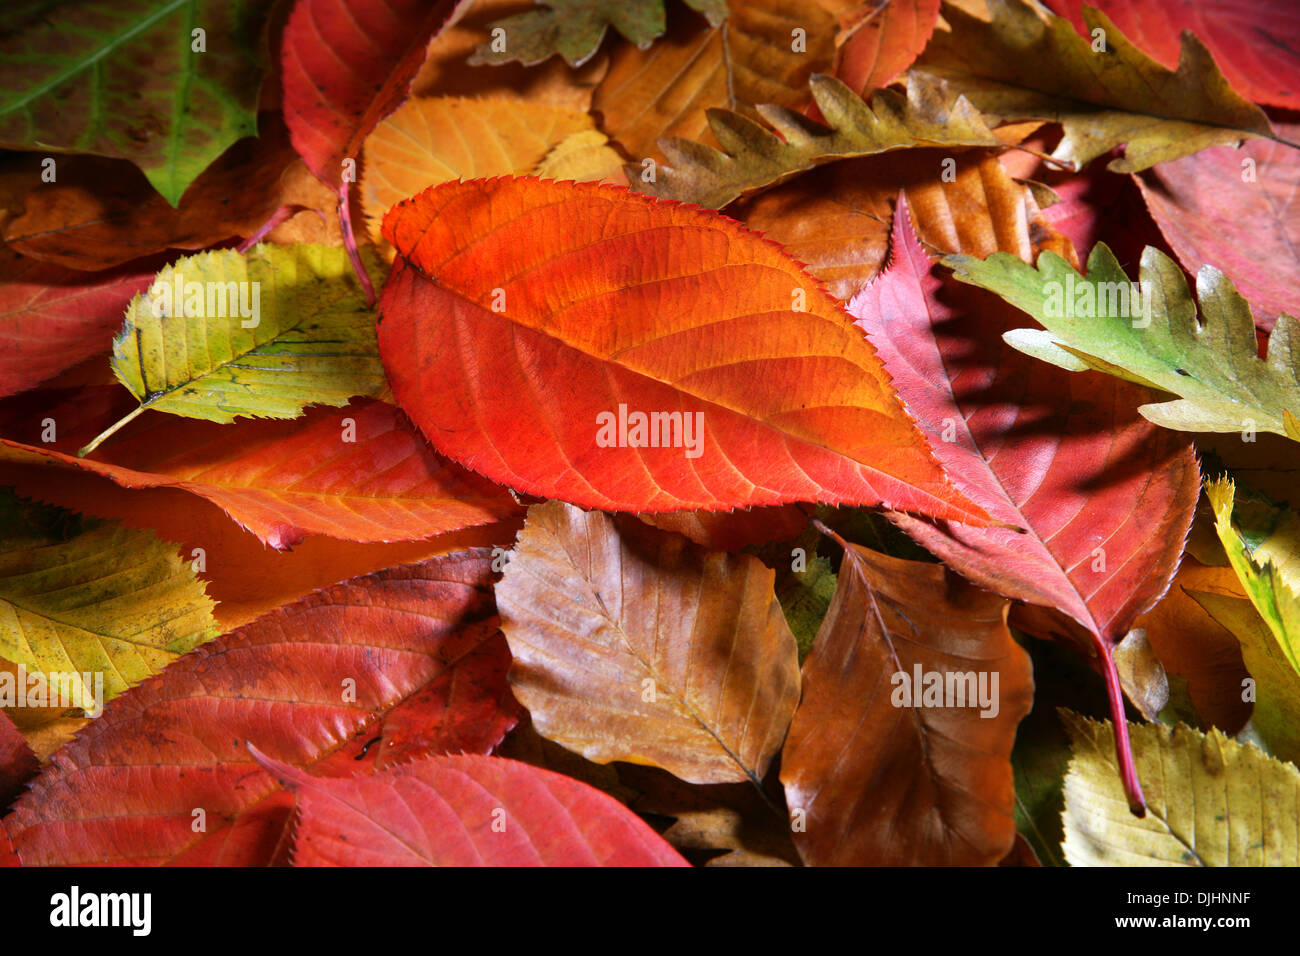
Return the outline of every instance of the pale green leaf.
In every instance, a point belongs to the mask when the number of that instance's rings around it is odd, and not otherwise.
[[[1073,371],[1087,366],[1182,398],[1140,407],[1141,414],[1158,425],[1181,430],[1196,431],[1288,434],[1285,415],[1300,407],[1300,373],[1295,342],[1300,336],[1300,324],[1288,314],[1279,315],[1264,359],[1259,359],[1253,319],[1248,305],[1225,275],[1209,265],[1201,268],[1197,284],[1201,318],[1179,265],[1157,250],[1148,246],[1141,258],[1140,287],[1130,281],[1109,249],[1099,242],[1089,255],[1086,278],[1055,253],[1043,252],[1036,268],[1007,253],[995,253],[984,260],[961,255],[944,258],[959,280],[991,290],[1038,320],[1049,331],[1015,330],[1003,335],[1009,345]]]

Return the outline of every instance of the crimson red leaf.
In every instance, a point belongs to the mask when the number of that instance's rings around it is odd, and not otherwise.
[[[354,159],[353,177],[362,142],[372,129],[405,98],[409,84],[423,61],[430,38],[457,13],[464,0],[297,0],[284,29],[281,51],[284,114],[295,149],[319,179],[337,190],[343,183],[343,160]]]
[[[499,675],[502,638],[492,609],[489,553],[479,549],[377,573],[326,588],[205,645],[119,697],[51,759],[5,821],[25,865],[117,864],[262,865],[279,858],[293,799],[250,758],[245,742],[253,742],[274,759],[327,774],[353,775],[387,746],[390,716],[424,704],[418,693],[442,680],[447,691],[440,711],[450,722],[475,721],[474,726],[423,727],[420,732],[431,744],[453,739],[466,748],[486,753],[501,740],[518,713],[504,685],[478,688],[494,702],[504,702],[483,721],[481,708],[448,711],[445,702],[463,682],[447,674],[487,655]]]
[[[1291,0],[1251,0],[1247,3],[1212,0],[1047,0],[1049,6],[1070,20],[1081,33],[1088,35],[1081,13],[1085,3],[1104,12],[1128,39],[1171,70],[1178,67],[1181,32],[1189,29],[1206,45],[1231,87],[1248,99],[1274,106],[1300,109],[1300,53],[1294,41],[1300,34],[1300,7]]]
[[[5,821],[0,818],[0,868],[21,866],[21,862],[13,847],[7,832]]]
[[[260,763],[297,796],[298,820],[294,830],[293,864],[300,866],[687,866],[687,862],[638,817],[614,799],[576,780],[509,759],[477,756],[427,757],[373,775],[322,779],[254,752]]]
[[[153,272],[128,267],[107,272],[86,273],[23,257],[7,249],[0,249],[0,270],[5,280],[0,286],[0,397],[16,394],[96,354],[109,354],[113,335],[120,327],[125,310],[134,295],[143,291],[153,278]]]
[[[1214,147],[1151,169],[1136,178],[1151,214],[1185,270],[1194,276],[1207,263],[1223,271],[1251,305],[1258,328],[1270,332],[1279,313],[1295,314],[1300,307],[1300,258],[1295,253],[1300,244],[1300,149],[1263,140],[1251,140],[1238,148]],[[1280,135],[1292,140],[1300,136],[1300,124],[1274,123]]]
[[[379,348],[396,398],[438,450],[504,485],[588,507],[633,511],[719,510],[806,500],[875,505],[972,521],[985,519],[950,486],[901,408],[871,346],[857,334],[839,304],[778,247],[717,213],[655,200],[615,187],[503,178],[441,184],[391,209],[383,231],[401,255],[383,292]]]
[[[39,763],[36,757],[17,728],[7,715],[0,711],[0,814],[21,791],[28,779],[37,772]]]
[[[0,458],[15,461],[40,460],[105,476],[126,488],[177,487],[207,498],[271,547],[285,550],[313,533],[360,542],[411,540],[523,514],[506,491],[436,454],[396,408],[381,402],[358,400],[343,409],[315,407],[294,420],[248,420],[229,425],[187,420],[167,415],[147,415],[133,422],[91,457],[79,458],[70,453],[135,406],[123,389],[88,389],[41,415],[17,419],[6,431],[27,443],[0,438]],[[47,418],[58,424],[57,441],[48,445],[37,444]]]
[[[1118,727],[1126,725],[1110,649],[1166,590],[1178,564],[1199,491],[1198,468],[1187,436],[1151,425],[1135,412],[1145,392],[1117,378],[1095,374],[1069,375],[1005,347],[998,334],[1021,320],[1015,310],[933,278],[929,259],[914,238],[902,202],[895,218],[892,269],[853,299],[850,309],[864,329],[873,334],[898,390],[958,487],[1008,527],[975,528],[954,524],[935,525],[899,514],[894,520],[915,539],[960,573],[998,593],[1062,611],[1086,629],[1106,670]],[[1136,798],[1141,794],[1133,777],[1129,793]]]

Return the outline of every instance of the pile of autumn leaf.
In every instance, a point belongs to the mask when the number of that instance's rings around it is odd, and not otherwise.
[[[949,3],[932,0],[482,0],[245,0],[95,0],[69,5],[16,2],[0,20],[0,645],[0,689],[47,676],[69,699],[0,714],[0,864],[191,864],[1300,864],[1300,517],[1292,509],[1300,441],[1299,261],[1300,55],[1274,40],[1300,35],[1300,11],[1283,0],[1237,6],[1152,0]],[[704,415],[701,451],[597,441],[597,422],[619,408]],[[988,707],[897,706],[896,673],[996,677]],[[257,322],[179,307],[191,282],[259,293]],[[1102,304],[1140,277],[1143,321]],[[1053,282],[1079,305],[1078,316],[1047,306]]]

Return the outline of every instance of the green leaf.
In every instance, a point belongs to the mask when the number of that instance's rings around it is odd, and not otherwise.
[[[1112,732],[1107,721],[1094,721],[1063,710],[1062,717],[1071,735],[1073,755],[1065,784],[1064,853],[1072,866],[1300,866],[1300,770],[1268,756],[1254,746],[1240,744],[1213,727],[1207,735],[1182,725],[1173,729],[1160,724],[1129,724],[1136,764],[1147,796],[1147,816],[1133,817],[1117,773]]]
[[[268,3],[262,0],[91,0],[74,4],[19,5],[0,12],[0,146],[90,153],[127,159],[139,165],[155,188],[175,207],[189,185],[226,148],[240,138],[256,134],[256,105],[263,71],[257,53]],[[201,30],[205,52],[195,52],[195,30]]]
[[[951,30],[937,30],[914,70],[945,81],[986,114],[1007,119],[1038,119],[1062,123],[1065,134],[1053,157],[1077,168],[1123,144],[1126,155],[1109,163],[1110,171],[1133,173],[1214,145],[1235,145],[1244,137],[1276,138],[1264,112],[1232,90],[1202,43],[1191,32],[1184,31],[1178,71],[1170,71],[1129,42],[1104,14],[1085,6],[1083,13],[1090,37],[1080,36],[1067,19],[1039,13],[1021,0],[988,0],[993,22],[985,22],[946,3],[942,10]]]
[[[897,149],[932,146],[1001,146],[976,110],[962,97],[953,98],[938,86],[918,77],[909,80],[906,96],[892,90],[878,90],[867,104],[842,81],[816,73],[810,81],[813,97],[830,127],[821,125],[785,107],[765,105],[756,108],[775,132],[738,113],[718,108],[707,110],[710,128],[723,150],[672,136],[658,142],[670,165],[657,169],[652,181],[646,181],[640,165],[625,166],[632,188],[658,197],[719,209],[738,198],[782,182],[816,165],[843,159],[873,155]]]
[[[1286,416],[1300,409],[1300,324],[1288,314],[1279,315],[1264,359],[1259,358],[1251,309],[1224,274],[1209,265],[1200,269],[1196,290],[1203,312],[1201,321],[1179,265],[1151,246],[1142,253],[1139,294],[1105,244],[1098,243],[1089,255],[1086,279],[1055,253],[1043,252],[1036,268],[1007,253],[996,253],[982,261],[962,254],[944,258],[959,280],[991,290],[1040,321],[1049,331],[1023,329],[1005,333],[1004,340],[1017,349],[1072,371],[1094,368],[1183,398],[1140,407],[1145,418],[1164,427],[1188,431],[1241,432],[1267,431],[1288,436]]]
[[[1241,645],[1244,663],[1256,683],[1255,706],[1251,721],[1260,739],[1276,757],[1293,761],[1300,761],[1300,516],[1276,506],[1263,496],[1244,491],[1239,496],[1231,481],[1224,479],[1207,483],[1206,492],[1215,516],[1215,528],[1231,563],[1250,600],[1203,592],[1188,592],[1214,619],[1236,636]]]
[[[781,565],[777,565],[775,592],[797,644],[801,664],[811,648],[817,633],[828,610],[836,588],[837,577],[828,559],[820,555],[805,552],[805,570],[793,570]]]
[[[67,689],[71,704],[94,714],[103,703],[216,634],[212,612],[214,604],[189,562],[182,562],[176,547],[146,531],[129,529],[117,523],[84,518],[56,508],[25,502],[4,489],[0,494],[0,657],[46,678],[50,688]],[[103,694],[96,694],[100,674]]]
[[[343,249],[302,244],[291,246],[259,245],[245,254],[228,249],[186,257],[161,271],[148,291],[131,301],[123,328],[115,340],[111,365],[117,377],[142,404],[93,441],[80,452],[84,455],[145,408],[228,424],[238,416],[295,418],[311,404],[343,406],[354,396],[379,396],[387,384],[378,355],[373,317]]]
[[[609,26],[638,47],[644,48],[665,32],[665,12],[662,0],[537,0],[545,9],[510,16],[490,24],[494,39],[481,44],[469,60],[470,65],[491,64],[495,66],[517,60],[527,66],[537,64],[558,53],[573,67],[579,67],[595,54]],[[712,26],[720,25],[727,15],[726,0],[686,0],[688,5],[706,16]]]

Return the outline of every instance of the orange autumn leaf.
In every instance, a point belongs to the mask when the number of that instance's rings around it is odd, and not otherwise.
[[[439,451],[501,484],[588,507],[645,512],[746,507],[807,500],[878,506],[981,524],[987,517],[952,488],[902,407],[872,346],[856,332],[840,304],[779,247],[718,213],[643,197],[618,187],[499,178],[442,184],[394,207],[385,219],[384,234],[400,253],[380,303],[379,346],[396,400]]]

